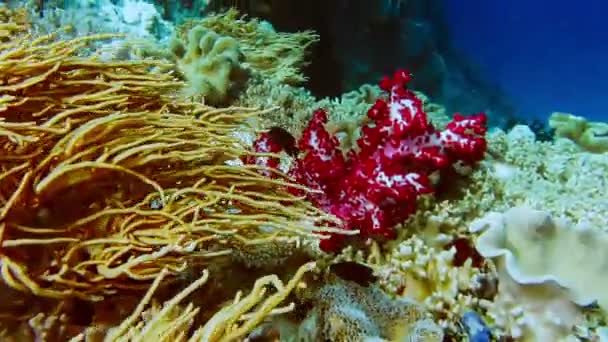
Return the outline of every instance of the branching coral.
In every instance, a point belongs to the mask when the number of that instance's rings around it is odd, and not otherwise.
[[[178,341],[198,341],[221,342],[235,341],[245,337],[266,317],[285,313],[293,310],[294,303],[280,307],[286,298],[302,280],[304,275],[316,267],[314,262],[303,264],[287,283],[283,283],[277,275],[268,275],[257,280],[248,294],[243,297],[241,292],[228,304],[211,317],[204,325],[197,328],[194,324],[202,309],[191,302],[184,307],[181,303],[207,283],[210,275],[206,269],[200,277],[179,293],[160,306],[152,296],[169,273],[166,269],[159,273],[137,307],[120,325],[104,331],[99,331],[99,328],[91,327],[73,338],[72,341],[97,340],[101,335],[106,342],[146,341],[151,340],[171,342]],[[269,288],[274,288],[275,293],[268,293]]]
[[[478,300],[473,293],[482,287],[482,270],[474,267],[472,259],[466,260],[463,265],[454,265],[456,250],[453,246],[450,250],[439,250],[430,246],[418,237],[413,237],[402,242],[386,256],[387,262],[376,266],[380,278],[380,282],[390,293],[414,299],[422,303],[429,311],[433,312],[442,326],[453,331],[457,331],[455,324],[466,311],[475,308]]]
[[[25,9],[10,10],[6,5],[0,3],[0,42],[4,42],[9,40],[17,34],[23,33],[27,31],[29,27],[29,20]]]

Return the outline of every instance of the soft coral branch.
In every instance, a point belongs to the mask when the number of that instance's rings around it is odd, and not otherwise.
[[[482,159],[486,149],[486,116],[482,113],[467,117],[456,114],[445,130],[439,131],[434,128],[422,108],[422,102],[406,87],[412,76],[406,71],[401,70],[380,82],[380,87],[389,94],[388,100],[378,99],[367,114],[373,123],[362,128],[362,137],[357,141],[358,151],[352,150],[345,156],[339,148],[339,141],[326,130],[327,114],[322,110],[317,110],[297,143],[303,154],[295,159],[290,174],[297,182],[317,191],[307,194],[308,198],[317,206],[341,219],[345,229],[359,230],[361,238],[380,237],[391,239],[395,237],[394,226],[403,221],[415,211],[418,196],[434,192],[429,180],[430,174],[450,168],[456,163],[472,164]],[[255,143],[257,152],[277,152],[281,147],[273,138],[272,134],[264,133]],[[321,241],[321,249],[333,252],[341,246],[342,235],[335,234]],[[254,161],[269,166],[277,165],[277,160],[267,159]]]

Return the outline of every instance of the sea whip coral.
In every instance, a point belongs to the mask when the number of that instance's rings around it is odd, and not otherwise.
[[[456,163],[472,164],[482,159],[486,149],[486,116],[482,113],[467,117],[456,114],[445,130],[439,131],[432,126],[422,108],[422,102],[406,87],[412,76],[405,70],[399,70],[393,76],[384,78],[380,83],[381,89],[389,94],[388,100],[380,99],[366,113],[373,123],[362,128],[361,138],[357,141],[358,151],[351,150],[345,156],[339,148],[338,139],[327,131],[324,126],[327,121],[327,113],[323,110],[317,110],[297,143],[302,155],[296,158],[289,173],[298,183],[318,191],[307,193],[307,198],[318,207],[342,219],[344,229],[359,230],[361,238],[371,237],[391,239],[395,238],[394,226],[403,221],[416,210],[417,195],[433,192],[428,176],[436,172],[449,169]],[[277,134],[263,133],[253,145],[257,152],[281,152],[284,148],[283,144],[275,138]],[[328,239],[321,240],[320,247],[326,251],[334,251],[342,245],[343,235],[333,234]],[[278,159],[271,157],[257,157],[248,160],[267,167],[278,167]]]

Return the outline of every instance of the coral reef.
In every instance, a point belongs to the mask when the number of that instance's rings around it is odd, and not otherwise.
[[[489,135],[489,153],[495,157],[490,164],[491,177],[499,181],[500,190],[496,190],[493,196],[495,201],[502,197],[503,206],[494,208],[490,207],[488,211],[504,211],[513,206],[526,205],[534,209],[544,211],[557,216],[566,216],[576,222],[587,221],[598,229],[605,230],[608,225],[608,217],[604,214],[608,209],[608,200],[602,190],[608,186],[608,180],[605,176],[608,171],[608,159],[606,155],[583,152],[574,142],[565,139],[560,139],[554,142],[537,142],[534,133],[526,126],[516,126],[509,132],[496,131]]]
[[[570,335],[574,326],[582,324],[584,320],[584,308],[595,303],[605,309],[606,301],[604,287],[605,281],[603,246],[608,242],[606,233],[583,225],[575,226],[569,219],[553,219],[548,213],[524,207],[514,207],[503,213],[492,212],[472,223],[470,229],[474,231],[483,231],[476,243],[477,248],[483,256],[495,260],[499,277],[498,293],[493,303],[488,308],[488,316],[498,324],[509,327],[512,336],[526,340],[558,340]],[[567,258],[562,257],[565,250],[571,253]]]
[[[432,203],[421,201],[417,212],[397,228],[399,235],[397,240],[382,247],[372,244],[368,251],[348,247],[336,256],[336,260],[352,260],[370,265],[386,293],[417,298],[434,316],[438,324],[446,328],[447,335],[467,338],[458,321],[470,310],[478,312],[496,338],[511,338],[534,341],[536,336],[554,341],[575,335],[582,339],[594,337],[605,324],[605,313],[576,305],[565,293],[535,286],[522,287],[502,272],[497,272],[496,260],[481,258],[457,244],[461,240],[474,241],[479,232],[469,230],[472,222],[490,212],[503,212],[516,205],[525,205],[590,226],[599,231],[604,230],[608,223],[604,214],[608,202],[601,191],[606,180],[604,175],[608,167],[608,160],[605,156],[582,151],[572,142],[565,140],[550,142],[537,142],[533,133],[527,126],[517,126],[509,132],[494,130],[487,135],[488,153],[485,161],[464,180],[453,179],[454,185],[442,190]],[[563,312],[564,323],[554,322],[555,315],[541,316],[549,306],[554,313]],[[535,327],[532,333],[527,327]]]
[[[125,277],[138,280],[150,279],[165,266],[175,273],[183,269],[183,262],[172,255],[196,252],[202,256],[226,254],[225,247],[207,245],[214,234],[244,236],[259,230],[259,226],[287,228],[278,211],[262,220],[251,218],[237,225],[235,220],[223,229],[220,217],[234,215],[236,220],[260,210],[271,210],[272,191],[262,190],[264,181],[249,188],[245,167],[226,165],[227,160],[237,160],[247,150],[230,132],[245,128],[238,120],[253,114],[254,110],[217,110],[201,105],[176,102],[167,91],[182,85],[170,75],[149,74],[150,63],[101,63],[71,55],[81,46],[97,36],[57,42],[41,39],[28,47],[20,37],[2,47],[13,52],[5,56],[2,72],[11,80],[2,86],[3,127],[6,136],[2,153],[8,161],[2,164],[4,209],[2,215],[9,223],[3,230],[3,266],[15,274],[4,280],[12,287],[51,297],[74,295],[89,298],[112,292],[117,278]],[[29,263],[26,250],[35,251],[37,245],[48,245],[48,256]],[[294,222],[308,219],[307,208],[297,205],[287,209],[292,213],[300,212]],[[66,282],[77,281],[79,290],[67,290]],[[289,201],[290,194],[276,195],[283,201]],[[253,196],[255,187],[263,193],[262,197]],[[55,258],[62,259],[61,263],[51,266]],[[33,94],[48,94],[35,100]],[[48,283],[44,288],[34,285],[41,282]],[[136,228],[136,235],[125,233]],[[152,233],[159,228],[164,234]],[[20,252],[9,252],[19,246]],[[26,58],[30,63],[18,63]],[[140,245],[134,250],[130,244]],[[185,111],[187,115],[174,112]]]
[[[245,82],[249,79],[252,84],[259,83],[263,80],[272,82],[273,88],[302,83],[305,79],[301,70],[306,64],[305,53],[307,48],[319,38],[314,33],[307,31],[291,34],[275,32],[270,24],[253,19],[247,20],[238,17],[239,13],[233,9],[222,13],[211,15],[199,20],[192,19],[179,26],[169,45],[173,55],[167,58],[176,62],[178,71],[189,84],[186,94],[192,96],[202,96],[208,104],[223,105],[238,99],[239,92],[244,88],[251,89]],[[138,55],[148,56],[149,55],[165,57],[157,46],[147,46]],[[127,41],[128,49],[141,47],[141,43]]]
[[[358,230],[361,238],[378,237],[391,239],[395,237],[393,226],[403,221],[414,212],[417,196],[433,192],[429,178],[433,173],[446,172],[455,164],[471,165],[483,158],[486,146],[485,138],[485,115],[480,114],[466,118],[457,114],[444,131],[436,131],[422,110],[422,102],[406,87],[411,78],[407,71],[397,71],[393,78],[384,78],[379,86],[390,95],[388,101],[378,99],[368,112],[368,117],[375,123],[362,129],[362,136],[357,143],[360,150],[348,153],[349,161],[338,148],[338,139],[330,136],[324,127],[328,115],[322,110],[317,110],[298,142],[298,147],[307,154],[300,159],[296,159],[290,172],[298,183],[305,185],[319,192],[307,194],[308,199],[323,210],[336,216],[344,222],[343,228],[353,231]],[[262,134],[253,145],[257,152],[278,153],[284,148],[268,134]],[[321,248],[327,251],[339,249],[344,235],[332,235],[327,239],[321,241]],[[280,164],[277,158],[250,159],[248,162],[269,167],[276,167]]]
[[[387,261],[374,264],[381,286],[389,292],[398,296],[417,300],[438,317],[443,317],[437,321],[442,327],[456,330],[455,324],[464,313],[478,305],[478,300],[476,293],[483,290],[485,273],[469,259],[461,265],[455,266],[456,248],[445,250],[439,246],[435,247],[419,238],[413,237],[400,243],[385,257]]]
[[[246,108],[214,108],[180,97],[182,82],[165,70],[163,61],[153,60],[108,62],[77,54],[91,43],[116,37],[112,34],[79,37],[68,41],[50,35],[33,38],[18,21],[20,13],[1,10],[7,19],[7,41],[1,45],[0,145],[2,157],[0,164],[1,244],[0,252],[1,286],[7,296],[0,305],[0,335],[3,340],[64,340],[84,334],[88,326],[109,327],[125,319],[115,336],[119,340],[143,339],[157,333],[172,341],[186,338],[177,329],[196,317],[209,340],[229,340],[247,334],[280,304],[314,263],[302,266],[289,284],[283,284],[277,276],[261,277],[250,290],[248,281],[237,285],[247,296],[238,295],[231,306],[216,302],[234,297],[226,283],[213,285],[206,277],[223,266],[239,261],[230,256],[239,247],[242,255],[257,251],[243,246],[265,245],[270,249],[284,241],[317,239],[329,217],[310,204],[284,190],[290,180],[264,178],[254,168],[238,162],[240,157],[251,153],[239,137],[242,131],[253,130],[246,121],[263,112]],[[163,285],[158,297],[173,297],[171,285],[185,283],[197,269],[203,276],[159,311],[152,310],[139,322],[139,316],[159,282]],[[207,303],[204,311],[187,306],[178,313],[174,305],[205,281],[208,286],[196,295]],[[137,309],[134,301],[146,288],[150,291]],[[278,292],[267,296],[267,285],[274,285]],[[166,325],[171,318],[182,323]],[[290,306],[276,310],[287,312]]]
[[[193,2],[189,8],[159,2],[99,0],[94,3],[45,1],[41,17],[29,18],[33,8],[11,10],[0,5],[0,333],[2,341],[242,341],[457,341],[461,340],[598,341],[606,340],[605,251],[607,228],[608,155],[588,146],[603,144],[603,127],[571,115],[556,114],[551,123],[560,139],[549,139],[525,125],[487,131],[484,116],[448,118],[445,110],[422,93],[405,89],[411,76],[403,71],[377,85],[366,85],[335,98],[315,98],[309,89],[298,86],[306,81],[307,51],[320,37],[314,32],[281,33],[265,20],[246,18],[234,10],[192,19],[175,28],[165,19],[224,7],[228,1]],[[426,54],[424,29],[411,21],[410,31],[422,35],[406,37],[413,56]],[[287,2],[240,2],[262,13]],[[400,2],[398,6],[411,15],[417,2]],[[416,75],[430,87],[438,82]],[[92,12],[98,17],[77,21]],[[110,33],[88,35],[93,29]],[[74,23],[73,31],[59,29]]]
[[[174,28],[173,24],[163,19],[160,12],[152,3],[142,0],[125,0],[113,1],[109,0],[89,1],[62,1],[53,0],[45,2],[40,16],[37,12],[39,8],[31,3],[35,1],[30,1],[29,7],[34,26],[34,31],[43,34],[59,32],[63,38],[71,38],[98,33],[122,33],[133,37],[163,40],[173,32]]]

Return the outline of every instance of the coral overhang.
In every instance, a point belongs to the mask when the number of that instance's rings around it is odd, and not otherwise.
[[[473,164],[483,158],[486,148],[486,116],[482,113],[466,117],[457,113],[444,130],[436,130],[430,122],[422,108],[422,102],[407,86],[413,77],[405,70],[399,70],[391,77],[386,77],[380,83],[381,89],[389,94],[387,99],[378,99],[367,113],[372,123],[362,128],[362,135],[357,142],[358,150],[352,150],[345,154],[339,149],[339,141],[326,130],[327,114],[323,109],[317,110],[298,141],[301,156],[294,160],[289,173],[297,182],[314,190],[306,195],[316,206],[342,220],[344,230],[358,230],[361,238],[369,237],[391,239],[395,238],[394,226],[415,212],[418,195],[433,193],[430,175],[450,168],[457,163]],[[275,153],[283,150],[282,144],[271,134],[263,133],[254,144],[255,151]],[[330,238],[321,240],[320,247],[326,251],[334,251],[340,248],[345,235],[331,234]],[[278,167],[278,160],[273,157],[258,157],[254,162],[269,167]]]

